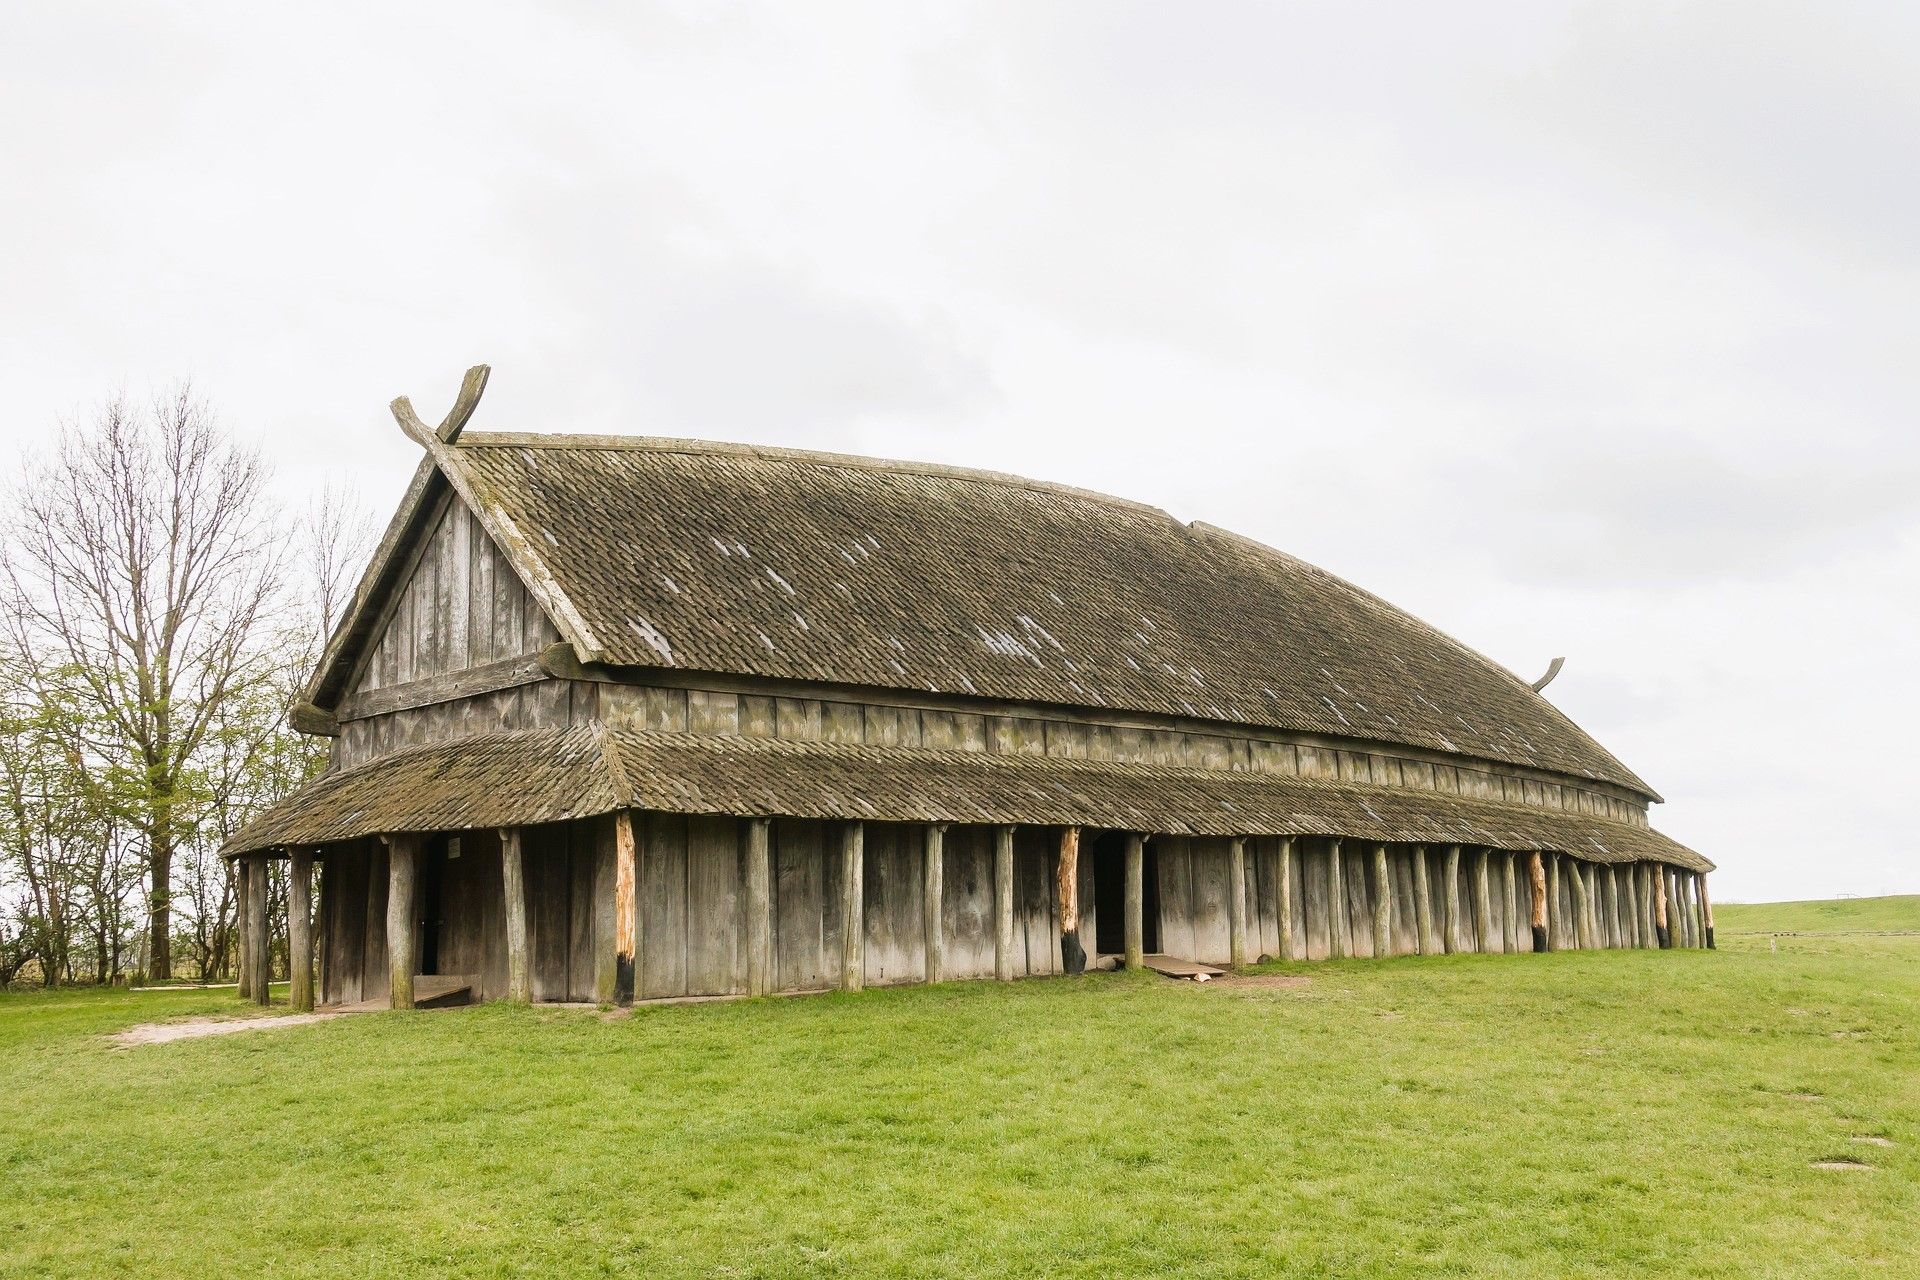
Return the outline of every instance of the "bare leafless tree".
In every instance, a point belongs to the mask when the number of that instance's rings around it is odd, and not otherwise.
[[[84,746],[126,780],[125,807],[142,843],[148,883],[148,972],[155,978],[171,977],[171,904],[174,854],[183,837],[191,760],[229,705],[272,681],[279,657],[257,639],[282,600],[281,570],[289,550],[283,527],[264,491],[265,472],[256,454],[238,447],[220,430],[209,407],[184,385],[142,409],[117,396],[87,426],[68,426],[51,457],[29,464],[13,499],[3,567],[7,616],[15,644],[61,685],[60,695],[85,704],[99,737]]]

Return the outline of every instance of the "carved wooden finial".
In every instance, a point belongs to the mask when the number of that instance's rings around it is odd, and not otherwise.
[[[476,410],[490,375],[490,365],[475,365],[467,371],[454,405],[436,431],[430,431],[417,415],[408,397],[400,396],[391,402],[390,409],[401,428],[410,438],[431,451],[433,439],[445,444],[454,443]]]

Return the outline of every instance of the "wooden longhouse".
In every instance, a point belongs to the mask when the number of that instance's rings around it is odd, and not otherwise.
[[[294,717],[297,728],[334,737],[331,768],[242,831],[227,849],[243,868],[248,992],[264,999],[265,859],[290,857],[295,1005],[312,1004],[315,949],[325,1003],[440,997],[597,1002],[1060,973],[1091,955],[1233,964],[1252,959],[1712,944],[1704,859],[1648,826],[1653,790],[1519,678],[1381,600],[1294,558],[1221,530],[1100,494],[955,468],[676,440],[464,432],[487,375],[476,368],[437,431],[396,400],[395,416],[427,453]],[[320,909],[308,927],[314,868]]]

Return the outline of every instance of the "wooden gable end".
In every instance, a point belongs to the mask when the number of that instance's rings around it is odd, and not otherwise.
[[[347,682],[343,713],[365,695],[533,654],[559,639],[558,631],[479,520],[456,493],[444,488],[436,508],[429,518],[382,609],[371,640]]]

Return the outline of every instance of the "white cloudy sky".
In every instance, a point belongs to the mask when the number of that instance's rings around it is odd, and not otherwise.
[[[0,13],[0,436],[30,446],[118,385],[138,391],[188,375],[272,458],[289,499],[342,475],[385,511],[416,459],[383,408],[403,390],[437,418],[469,362],[496,367],[477,427],[682,434],[951,461],[1093,486],[1233,528],[1303,555],[1410,608],[1529,677],[1566,653],[1552,697],[1669,797],[1655,822],[1720,861],[1720,899],[1920,890],[1912,828],[1919,569],[1920,9],[1901,4],[1237,4],[377,5],[16,3]]]

